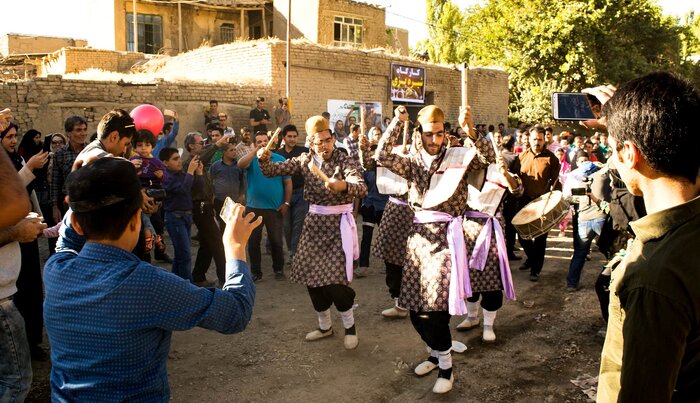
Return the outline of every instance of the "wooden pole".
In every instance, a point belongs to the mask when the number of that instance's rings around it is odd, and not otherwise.
[[[461,75],[461,103],[463,108],[466,108],[468,104],[468,65],[465,61],[462,66]]]
[[[182,22],[182,16],[181,3],[182,2],[178,1],[178,45],[179,53],[183,53],[183,41]]]
[[[278,127],[270,139],[266,147],[264,148],[269,151],[274,144],[276,144],[277,139],[282,129]]]
[[[266,16],[265,6],[263,6],[261,10],[262,14],[262,23],[263,27],[262,28],[263,38],[265,38],[269,36],[267,31]]]
[[[290,72],[291,66],[290,62],[291,36],[291,0],[288,0],[287,20],[286,35],[286,76],[286,96],[289,101],[290,95],[290,84],[291,86],[290,77],[291,77]]]
[[[134,42],[133,40],[134,46],[133,51],[138,53],[138,30],[137,15],[137,11],[136,0],[132,0],[133,16],[133,36]]]

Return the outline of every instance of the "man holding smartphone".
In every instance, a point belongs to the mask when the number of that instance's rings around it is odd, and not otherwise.
[[[588,128],[607,128],[615,166],[631,193],[643,197],[648,215],[629,224],[637,236],[611,278],[608,328],[602,354],[597,398],[599,402],[641,402],[700,401],[700,269],[700,184],[698,180],[700,140],[696,132],[696,118],[700,113],[700,91],[686,80],[666,72],[657,72],[631,81],[617,90],[612,85],[587,90],[603,103],[602,118],[583,122]]]

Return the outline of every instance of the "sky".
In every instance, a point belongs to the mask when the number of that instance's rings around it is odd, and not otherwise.
[[[12,32],[17,33],[81,38],[90,38],[89,45],[96,48],[112,49],[114,45],[114,34],[107,31],[101,22],[113,15],[112,0],[47,0],[13,1],[3,0],[3,13],[7,16],[11,15],[15,18],[5,18],[0,25],[0,34]],[[427,37],[427,28],[425,22],[425,0],[356,0],[386,7],[386,25],[404,28],[409,31],[409,42],[411,46]],[[697,1],[681,0],[658,0],[664,13],[680,17],[692,9],[700,13],[700,6]],[[91,18],[77,22],[75,11],[78,7],[87,11]],[[476,4],[483,0],[453,0],[462,8]],[[27,12],[27,3],[35,11],[31,13]]]

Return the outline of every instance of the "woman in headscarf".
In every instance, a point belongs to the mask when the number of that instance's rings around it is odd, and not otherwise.
[[[45,361],[48,357],[47,353],[40,347],[43,337],[43,290],[38,243],[35,239],[33,242],[20,243],[21,257],[21,268],[16,284],[17,291],[13,297],[13,301],[25,320],[25,328],[31,356],[33,360]],[[26,185],[31,198],[34,212],[41,213],[35,193],[32,189],[36,171],[45,166],[48,158],[48,152],[40,152],[31,157],[26,163],[17,150],[17,138],[18,126],[11,122],[8,127],[0,133],[0,142]]]

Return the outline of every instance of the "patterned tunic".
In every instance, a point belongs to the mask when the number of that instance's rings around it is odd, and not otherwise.
[[[378,230],[376,238],[371,248],[372,255],[388,263],[400,266],[404,265],[406,254],[406,248],[409,232],[412,225],[414,214],[409,205],[401,205],[394,203],[390,200],[386,205]],[[361,142],[360,151],[360,158],[362,165],[365,170],[369,170],[376,169],[377,161],[373,158],[369,158],[370,151]],[[407,203],[407,194],[392,196]],[[392,129],[401,132],[403,123],[399,122]]]
[[[301,235],[292,266],[290,281],[312,287],[318,287],[335,284],[347,285],[345,256],[342,246],[340,227],[340,215],[322,215],[309,213],[305,219]],[[329,177],[345,180],[347,184],[347,192],[337,193],[325,188],[323,180],[310,171],[309,166],[313,153],[309,152],[282,162],[260,161],[261,170],[265,176],[283,176],[303,175],[305,183],[304,188],[304,199],[310,203],[323,206],[332,206],[352,203],[354,198],[366,197],[368,191],[361,174],[361,168],[358,162],[336,149],[328,161],[324,161],[319,169]]]
[[[414,311],[448,311],[448,304],[451,264],[447,236],[448,223],[431,223],[419,224],[411,223],[406,250],[406,259],[403,271],[401,293],[398,304]],[[392,122],[380,141],[376,157],[380,164],[409,181],[408,202],[413,211],[421,211],[424,194],[429,188],[431,176],[439,167],[445,154],[445,148],[441,149],[428,170],[425,166],[420,155],[402,156],[392,153],[392,147],[399,133],[396,117]],[[452,196],[446,201],[431,209],[448,213],[455,217],[463,214],[467,207],[468,184],[465,175]],[[486,168],[495,158],[495,154],[489,141],[481,137],[475,143],[477,153],[467,170],[472,171]]]

